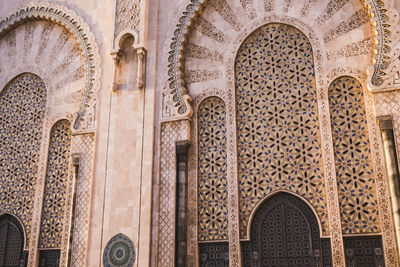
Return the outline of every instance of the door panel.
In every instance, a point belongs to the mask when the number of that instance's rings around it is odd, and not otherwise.
[[[17,219],[10,215],[3,215],[0,219],[0,266],[7,267],[16,267],[25,266],[25,255],[23,252],[24,241],[24,237],[22,227]]]
[[[290,194],[284,193],[279,193],[268,200],[259,208],[255,215],[251,226],[250,241],[242,242],[242,248],[243,266],[253,267],[274,266],[295,267],[300,266],[304,267],[325,266],[331,266],[330,242],[329,239],[321,239],[317,220],[308,205],[298,198]]]

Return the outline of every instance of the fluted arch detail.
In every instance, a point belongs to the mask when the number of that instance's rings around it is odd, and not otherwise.
[[[190,107],[191,98],[187,91],[187,85],[185,81],[184,60],[186,47],[192,31],[202,14],[203,10],[207,7],[210,0],[191,0],[183,12],[183,16],[179,18],[179,22],[176,26],[170,47],[170,55],[168,59],[168,86],[173,99],[174,107],[177,112],[177,116],[190,117],[193,113],[191,105]],[[385,70],[388,66],[388,55],[390,51],[390,26],[388,22],[388,15],[386,14],[385,3],[383,0],[359,0],[366,10],[377,33],[375,39],[377,43],[373,74],[371,76],[371,83],[379,87],[383,82],[382,76],[386,75]],[[242,5],[252,20],[255,16],[255,11],[250,1],[242,1]],[[332,12],[342,6],[345,1],[338,3],[330,1],[327,8]],[[304,5],[302,12],[304,16],[317,1],[313,1]],[[217,9],[229,10],[229,6],[223,0],[217,5]],[[265,1],[265,12],[270,12],[272,9],[273,1]],[[239,30],[240,26],[233,16],[232,10],[232,15],[230,23]],[[291,1],[287,1],[284,11],[288,11]],[[365,43],[373,43],[365,39]],[[206,21],[201,23],[205,25]]]
[[[32,20],[44,20],[51,21],[62,26],[72,33],[80,45],[80,47],[85,58],[85,64],[84,68],[86,73],[86,84],[79,110],[76,116],[73,126],[75,130],[79,130],[82,126],[82,124],[88,114],[88,109],[94,106],[95,97],[100,85],[100,57],[98,53],[98,46],[94,36],[86,22],[73,11],[56,3],[44,2],[45,1],[29,4],[15,13],[0,22],[0,37],[4,36],[11,30],[15,28],[25,21]]]

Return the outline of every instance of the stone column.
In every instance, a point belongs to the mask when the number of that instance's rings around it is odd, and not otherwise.
[[[187,201],[188,198],[187,193],[187,174],[188,156],[188,152],[190,144],[189,141],[182,141],[176,143],[177,164],[177,168],[176,197],[176,233],[176,247],[175,252],[176,256],[175,265],[177,267],[186,267],[187,242],[187,210],[188,212]]]
[[[385,156],[385,162],[388,178],[392,207],[395,226],[396,235],[397,243],[397,247],[399,247],[400,241],[400,216],[399,212],[400,202],[400,178],[396,146],[393,129],[393,121],[392,117],[388,116],[378,118],[381,134],[383,147],[383,151]]]

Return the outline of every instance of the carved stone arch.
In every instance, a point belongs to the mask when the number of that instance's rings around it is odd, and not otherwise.
[[[321,238],[322,236],[322,228],[320,219],[318,215],[318,213],[310,202],[305,198],[299,195],[294,193],[287,190],[278,190],[274,192],[267,196],[256,205],[251,214],[248,221],[248,225],[252,225],[254,218],[256,215],[261,206],[271,198],[278,194],[287,194],[292,195],[298,198],[304,202],[312,212],[317,222],[320,235]],[[247,242],[250,238],[251,234],[251,228],[250,226],[247,230]]]
[[[45,86],[47,85],[50,78],[45,74],[47,73],[42,72],[38,69],[34,67],[30,66],[21,66],[21,67],[14,71],[0,78],[0,93],[4,90],[9,83],[16,78],[21,75],[28,74],[33,75],[39,78],[44,82]],[[46,89],[47,91],[47,86]]]
[[[311,26],[301,19],[295,18],[288,13],[283,15],[268,11],[262,19],[237,19],[244,24],[235,24],[235,17],[239,12],[244,18],[254,1],[241,1],[242,5],[234,5],[232,1],[218,1],[219,6],[212,8],[211,21],[204,21],[203,15],[207,15],[206,8],[213,5],[212,0],[193,0],[187,7],[183,15],[180,19],[171,42],[171,49],[168,61],[168,87],[164,95],[171,95],[172,100],[166,105],[175,112],[166,112],[163,116],[163,122],[190,118],[194,113],[190,102],[192,96],[194,100],[194,107],[198,107],[198,100],[206,96],[208,88],[220,86],[225,89],[227,110],[227,123],[235,126],[235,117],[234,113],[235,103],[235,97],[234,61],[237,50],[240,44],[252,32],[248,30],[249,26],[255,28],[272,22],[283,23],[295,26],[303,31],[313,44],[318,42],[324,48],[324,37],[312,27],[310,32],[316,32],[312,38],[304,29]],[[332,189],[327,193],[328,203],[337,204],[337,193],[335,171],[332,162],[332,145],[330,133],[329,108],[326,104],[327,100],[327,91],[330,80],[327,74],[336,67],[342,67],[339,63],[333,67],[327,63],[327,49],[321,49],[322,53],[316,54],[316,69],[321,68],[317,73],[317,99],[321,100],[319,114],[321,129],[321,150],[323,154],[327,188]],[[329,210],[330,217],[329,222],[331,228],[332,250],[335,266],[345,266],[340,223],[339,207],[334,207]],[[205,65],[207,69],[203,68],[190,78],[190,69],[185,69],[186,59],[195,55],[200,44],[203,44],[202,51],[207,51],[209,58],[214,64]],[[234,242],[230,246],[230,255],[231,264],[236,265],[240,258],[235,248],[239,247],[238,220],[235,214],[230,214],[229,218],[231,231],[230,236]],[[199,38],[207,34],[212,35],[216,39],[224,40],[223,47],[224,53],[215,53],[206,42],[200,42],[194,41],[194,52],[187,52],[193,38]],[[366,12],[369,17],[376,8],[376,5],[367,6],[375,0],[363,1],[355,1],[322,1],[334,10],[340,10],[335,4],[342,3],[351,3]],[[163,243],[160,250],[159,264],[164,265],[173,264],[166,260],[173,249],[173,245],[164,235],[160,235],[159,243]],[[194,241],[198,230],[194,227],[189,232],[189,247],[193,265],[197,262],[198,253],[195,253],[197,245]],[[235,167],[234,152],[228,158],[228,177],[235,177]],[[371,64],[370,57],[364,65],[343,66],[341,73],[347,73],[358,66],[364,70]],[[161,150],[167,150],[169,139],[164,137],[168,132],[161,129]],[[329,58],[342,57],[348,49],[339,49],[329,54]],[[376,36],[369,35],[364,37],[373,44],[365,49],[372,53],[375,45]],[[160,233],[164,233],[163,229],[168,230],[168,226],[173,220],[164,220],[161,215]],[[221,10],[228,10],[232,16],[225,14],[224,22],[212,24],[215,18],[221,18]],[[312,6],[319,1],[303,1],[305,11],[311,14]],[[228,149],[234,150],[236,146],[235,138],[231,136],[228,139]],[[289,8],[300,1],[286,1],[282,5],[282,9]],[[166,181],[167,169],[161,168],[160,181]],[[210,24],[215,27],[210,27],[199,34],[191,34],[195,31]],[[163,207],[163,198],[167,195],[160,190],[160,207]],[[229,30],[216,28],[222,24],[230,26]],[[221,83],[208,83],[209,76]],[[196,177],[196,171],[189,169],[189,176]],[[237,195],[236,186],[228,188],[233,191],[232,195]],[[233,199],[229,203],[237,210],[237,204]],[[368,17],[366,27],[375,20]],[[218,66],[219,70],[207,70],[214,65]],[[194,198],[188,198],[192,205],[196,205]],[[192,130],[196,127],[193,119],[190,124]],[[328,17],[333,14],[321,14],[321,18]],[[190,192],[196,192],[193,184]],[[183,135],[190,133],[186,128]],[[326,62],[319,66],[317,62]],[[279,1],[263,1],[269,3]],[[378,3],[382,8],[382,0]],[[318,72],[324,74],[319,77]],[[331,69],[326,69],[327,64]],[[229,32],[229,36],[223,35]],[[388,28],[382,27],[383,31]],[[199,77],[199,73],[204,75]]]
[[[93,109],[96,103],[96,95],[99,89],[100,83],[100,57],[98,53],[98,47],[95,38],[88,25],[84,20],[73,11],[64,6],[58,4],[45,1],[27,5],[7,18],[0,22],[0,37],[4,36],[9,32],[23,23],[33,20],[41,20],[54,22],[67,30],[74,35],[81,48],[85,61],[84,67],[86,76],[85,86],[79,109],[75,116],[74,124],[73,128],[77,131],[88,130],[94,131],[94,126],[90,127],[93,129],[84,129],[81,123],[86,120],[88,116],[95,116],[87,109]]]
[[[115,50],[119,50],[122,49],[123,45],[123,44],[127,38],[133,38],[134,40],[134,47],[138,46],[139,42],[139,36],[136,30],[133,30],[125,29],[118,34],[114,41],[113,46]]]
[[[184,52],[192,31],[202,13],[211,0],[194,0],[187,5],[182,17],[181,16],[170,45],[170,55],[168,59],[169,66],[168,75],[168,84],[170,91],[173,96],[173,101],[176,107],[178,117],[190,117],[193,113],[190,105],[191,99],[187,92],[187,86],[184,80]],[[376,37],[378,44],[376,54],[376,60],[374,64],[374,69],[371,81],[373,85],[379,85],[383,83],[381,76],[385,75],[384,71],[388,66],[387,55],[390,51],[389,38],[390,34],[388,21],[388,17],[386,13],[385,5],[383,0],[360,0],[360,3],[363,4],[371,18],[370,21],[374,26],[377,33]],[[242,4],[245,10],[252,5],[247,2]],[[221,7],[226,9],[227,6],[224,0]],[[332,9],[336,9],[335,4],[330,4]],[[310,9],[309,3],[304,10]]]

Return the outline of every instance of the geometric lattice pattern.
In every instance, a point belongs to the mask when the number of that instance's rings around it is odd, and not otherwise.
[[[304,267],[309,266],[331,266],[330,243],[329,239],[321,239],[318,222],[312,210],[304,201],[297,197],[287,193],[278,193],[264,202],[256,212],[252,220],[250,241],[242,242],[243,266],[300,266]]]
[[[117,36],[121,31],[126,30],[138,30],[139,24],[140,22],[141,0],[132,0],[128,1],[124,0],[118,0],[116,6],[116,23],[115,36]]]
[[[238,52],[235,64],[236,82],[237,143],[238,149],[238,166],[240,197],[239,201],[240,221],[240,238],[246,238],[247,225],[251,213],[259,201],[272,192],[278,190],[288,190],[307,199],[317,212],[321,222],[324,235],[328,234],[329,228],[327,217],[326,199],[320,145],[320,139],[316,90],[312,47],[306,36],[294,27],[282,24],[269,24],[258,29],[244,42]]]
[[[69,181],[69,167],[71,159],[71,135],[70,122],[66,120],[61,120],[54,125],[51,131],[48,159],[47,173],[46,177],[44,198],[43,203],[42,218],[40,234],[39,248],[61,248],[62,236],[62,231],[64,223],[64,216],[67,194],[67,189]]]
[[[79,175],[78,179],[76,207],[73,222],[73,236],[72,249],[71,266],[86,266],[87,245],[89,238],[89,228],[90,206],[90,199],[93,173],[94,147],[94,134],[87,134],[85,135],[78,135],[74,137],[71,150],[74,152],[79,152],[80,156]]]
[[[27,237],[27,244],[29,244],[33,209],[35,188],[37,177],[39,154],[42,136],[42,131],[46,102],[46,89],[43,81],[38,77],[32,74],[22,74],[9,83],[0,94],[0,206],[0,213],[7,212],[14,214],[23,222]]]
[[[346,266],[369,267],[376,267],[374,266],[384,267],[385,265],[384,257],[383,253],[382,238],[381,236],[360,236],[356,237],[344,237],[344,246],[346,258]]]
[[[159,204],[159,210],[158,249],[158,266],[173,266],[175,261],[174,259],[175,237],[175,213],[170,211],[175,211],[176,191],[175,193],[176,175],[176,142],[187,139],[185,134],[188,130],[187,124],[182,121],[175,121],[177,122],[163,123],[161,127],[161,136],[160,167],[162,171],[160,172],[159,193]]]
[[[341,211],[341,216],[343,232],[347,234],[362,233],[375,233],[380,231],[380,226],[378,210],[369,139],[362,85],[354,78],[346,76],[336,79],[331,85],[329,91],[329,98],[332,128],[332,134],[335,157],[336,171],[338,183],[339,203]]]
[[[61,253],[60,249],[53,249],[49,250],[41,250],[39,253],[39,266],[54,267],[59,267],[60,265],[60,259]]]
[[[228,267],[229,265],[229,247],[228,243],[222,242],[214,242],[212,243],[200,243],[199,245],[200,261],[200,267],[206,267],[210,266],[221,267]]]
[[[227,160],[226,139],[226,121],[225,104],[220,98],[212,97],[205,100],[200,104],[198,114],[198,174],[199,228],[199,241],[224,240],[228,239],[228,209],[227,204],[228,199],[227,184],[227,175],[226,164]]]
[[[23,263],[24,255],[23,257],[24,239],[24,235],[23,230],[21,225],[15,217],[7,214],[0,216],[0,266],[21,266],[21,263]]]

